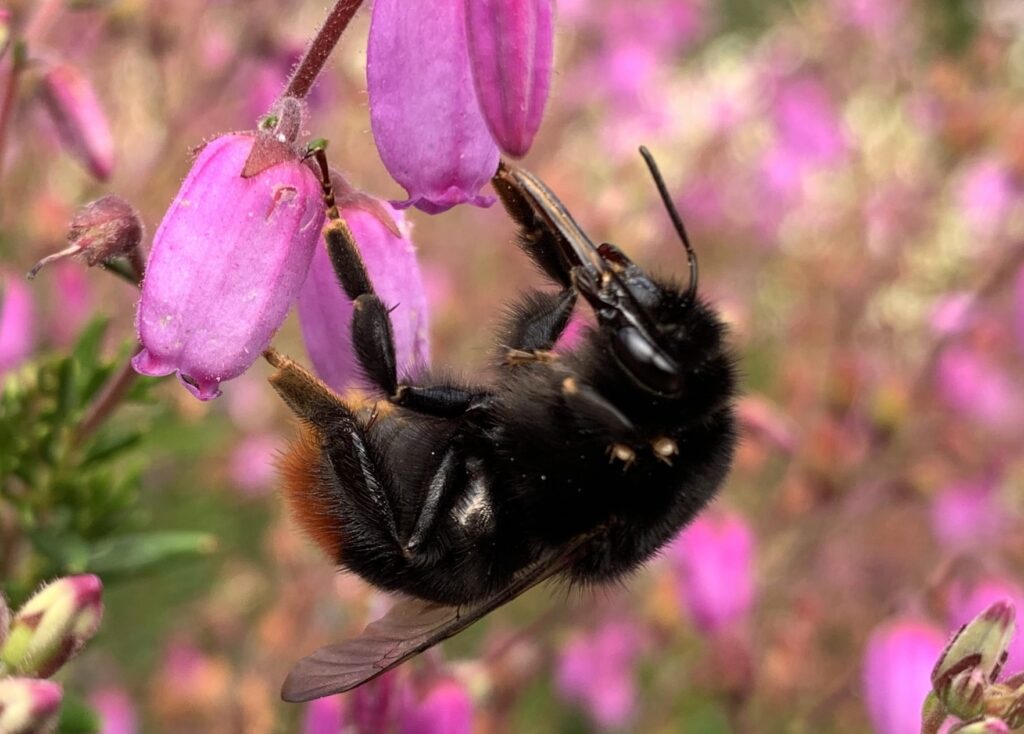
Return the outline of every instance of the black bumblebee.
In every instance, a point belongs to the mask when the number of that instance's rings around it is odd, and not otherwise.
[[[265,356],[278,370],[270,381],[304,425],[301,437],[283,460],[284,490],[296,518],[334,561],[377,587],[409,596],[355,639],[322,649],[298,663],[283,688],[285,700],[301,701],[352,689],[453,634],[552,575],[583,584],[619,579],[647,561],[708,503],[727,475],[736,441],[735,370],[719,315],[697,296],[697,259],[650,153],[641,148],[688,255],[690,278],[686,286],[650,277],[612,244],[594,245],[548,188],[530,173],[502,162],[492,182],[511,217],[520,225],[519,245],[560,289],[555,292],[528,291],[511,308],[500,337],[496,380],[475,386],[446,379],[409,384],[397,379],[388,307],[376,296],[348,227],[337,217],[324,229],[328,250],[341,285],[354,303],[352,341],[365,374],[387,399],[378,411],[355,411],[299,365],[270,349]],[[556,354],[552,350],[581,296],[597,319],[574,351]]]

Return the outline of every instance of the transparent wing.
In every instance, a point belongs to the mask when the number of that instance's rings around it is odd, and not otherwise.
[[[393,606],[384,616],[368,625],[362,634],[338,644],[323,647],[298,662],[289,674],[282,688],[282,699],[291,702],[302,702],[350,690],[371,680],[438,643],[453,636],[499,607],[512,600],[542,581],[564,570],[570,564],[572,553],[590,536],[582,536],[556,554],[551,554],[522,570],[507,587],[485,600],[472,604],[455,607],[404,597]]]

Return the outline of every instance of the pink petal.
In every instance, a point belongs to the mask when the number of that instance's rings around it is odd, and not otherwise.
[[[36,308],[29,289],[23,279],[13,275],[0,273],[0,375],[15,368],[30,356],[34,345],[35,334]]]
[[[409,199],[395,205],[401,208],[413,205],[433,215],[463,202],[488,207],[495,199],[478,193],[496,171],[500,154],[490,135],[476,99],[468,61],[465,26],[464,0],[439,0],[431,4],[430,12],[423,12],[421,5],[403,0],[375,0],[367,52],[367,76],[372,129],[382,161],[394,179],[408,191]]]
[[[416,250],[408,235],[408,227],[401,213],[387,206],[387,212],[392,214],[402,235],[398,237],[373,213],[363,208],[351,207],[342,210],[342,216],[352,231],[377,294],[392,310],[390,315],[400,376],[414,376],[429,360],[428,315],[424,283],[416,258]],[[306,347],[317,374],[336,391],[342,392],[357,383],[361,375],[351,343],[352,304],[339,285],[324,247],[318,247],[298,301],[298,313]]]
[[[863,682],[865,703],[876,734],[919,734],[921,726],[921,710],[924,700],[931,688],[931,673],[949,637],[931,623],[913,618],[901,618],[886,622],[873,631],[867,643],[863,666]]]
[[[313,172],[296,158],[287,159],[248,178],[240,176],[254,142],[248,135],[225,135],[204,147],[155,235],[137,317],[139,335],[144,348],[133,361],[136,370],[146,375],[163,375],[177,370],[184,384],[201,400],[218,396],[220,382],[239,376],[258,358],[280,326],[305,279],[325,217],[319,183]]]
[[[753,559],[754,536],[746,521],[739,515],[729,513],[717,515],[709,513],[699,517],[681,533],[668,549],[678,571],[679,596],[699,629],[705,632],[713,632],[741,620],[753,606],[754,594]]]
[[[489,130],[500,147],[509,155],[520,157],[527,153],[539,128],[550,86],[553,57],[554,26],[552,0],[466,0],[467,35],[470,63],[478,99]]]
[[[473,730],[473,706],[471,698],[463,685],[452,679],[443,679],[434,683],[422,699],[407,706],[403,713],[400,730],[401,734],[470,734]]]

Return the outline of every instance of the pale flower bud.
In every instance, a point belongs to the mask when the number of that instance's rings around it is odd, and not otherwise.
[[[49,677],[81,649],[96,632],[101,621],[103,609],[101,598],[102,585],[98,577],[90,574],[59,579],[41,589],[22,606],[12,620],[7,638],[0,650],[0,662],[8,669],[18,674]]]
[[[0,734],[46,734],[53,731],[57,723],[62,695],[61,685],[49,681],[26,678],[0,678]]]

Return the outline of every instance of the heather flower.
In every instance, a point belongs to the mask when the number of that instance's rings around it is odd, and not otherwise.
[[[138,716],[134,705],[127,692],[119,688],[105,688],[90,695],[90,703],[99,715],[102,723],[100,734],[135,734],[138,730]]]
[[[738,622],[746,616],[753,604],[754,594],[753,566],[754,536],[748,524],[740,515],[732,513],[706,513],[681,532],[669,548],[669,555],[678,573],[678,593],[683,606],[687,609],[697,628],[706,633],[713,633]]]
[[[412,376],[429,361],[428,317],[424,283],[416,258],[416,252],[409,235],[410,228],[402,213],[385,205],[380,213],[361,205],[342,207],[341,215],[352,232],[375,290],[384,303],[393,308],[390,314],[399,375]],[[354,384],[360,374],[351,341],[352,302],[342,290],[324,247],[319,247],[314,255],[308,276],[298,298],[298,314],[306,347],[317,374],[336,391],[342,392]],[[385,222],[381,216],[394,219]]]
[[[342,700],[341,696],[330,696],[314,700],[306,705],[302,728],[302,734],[341,734],[343,722],[344,722]]]
[[[994,482],[988,478],[974,481],[958,482],[943,487],[932,500],[931,509],[932,528],[937,540],[945,547],[956,550],[973,547],[987,547],[998,537],[1004,525],[1002,514],[998,505]]]
[[[975,316],[975,297],[972,293],[960,291],[948,294],[938,299],[932,308],[929,320],[932,331],[939,336],[950,336],[962,333],[972,324]]]
[[[539,128],[549,90],[552,70],[554,33],[552,0],[466,0],[466,14],[469,57],[479,103],[489,130],[501,149],[513,157],[526,155]]]
[[[972,584],[960,583],[952,585],[947,602],[947,624],[954,629],[969,622],[997,602],[1006,602],[1018,609],[1024,609],[1024,589],[1014,582],[995,577],[980,580]],[[1011,673],[1024,672],[1024,635],[1018,634],[1011,639],[1008,646],[1008,657],[1004,669]]]
[[[73,657],[96,632],[101,621],[103,609],[101,600],[102,586],[99,579],[92,575],[78,575],[59,579],[42,588],[21,607],[11,621],[8,635],[0,651],[0,662],[13,673],[49,677]]]
[[[580,704],[599,727],[612,729],[624,726],[632,716],[636,701],[636,687],[634,677],[634,666],[639,650],[639,632],[633,623],[625,620],[608,621],[594,632],[574,638],[565,645],[559,654],[556,671],[556,688],[565,699]]]
[[[983,236],[994,234],[1002,224],[1018,192],[1017,192],[1009,170],[1000,161],[989,159],[982,159],[969,166],[959,182],[957,194],[958,203],[966,220],[973,233]]]
[[[905,12],[906,0],[832,0],[832,5],[839,18],[847,22],[861,30],[880,35],[897,28]]]
[[[219,395],[219,382],[240,376],[258,358],[280,326],[305,279],[325,216],[319,183],[313,172],[287,146],[262,139],[260,153],[271,157],[249,176],[243,175],[256,139],[253,135],[233,134],[214,139],[201,151],[155,235],[137,316],[137,325],[143,349],[132,361],[137,372],[158,377],[177,371],[184,385],[203,401]]]
[[[41,99],[56,127],[60,139],[66,150],[96,178],[102,181],[108,179],[114,167],[114,142],[102,105],[89,80],[75,67],[69,64],[61,63],[49,67],[42,76],[39,89]]]
[[[1021,397],[1016,387],[1005,373],[989,359],[975,350],[962,346],[953,346],[945,350],[939,359],[937,370],[937,380],[940,393],[951,408],[979,422],[996,429],[1006,428],[1014,424],[1020,415]]]
[[[4,734],[46,734],[53,731],[57,724],[62,696],[61,686],[50,681],[25,678],[2,678],[0,682],[0,731]]]
[[[445,678],[432,683],[423,697],[418,700],[410,702],[403,710],[400,729],[401,734],[470,734],[473,730],[473,704],[468,692],[463,685],[454,679]]]
[[[904,617],[890,620],[875,628],[868,639],[864,657],[862,673],[865,704],[876,734],[918,734],[921,729],[921,713],[922,705],[931,688],[931,673],[946,644],[947,638],[943,632],[928,622],[912,617]]]
[[[428,13],[423,5],[401,0],[376,0],[373,7],[367,54],[367,79],[372,129],[382,161],[394,179],[406,189],[410,198],[395,205],[404,208],[412,205],[435,215],[463,202],[488,207],[495,199],[478,193],[497,170],[499,152],[487,128],[475,94],[468,59],[464,0],[441,0],[431,5]]]
[[[273,488],[277,475],[274,462],[282,448],[281,440],[275,434],[255,434],[242,439],[232,451],[228,463],[229,475],[233,484],[244,493],[251,496],[257,496],[267,493]]]
[[[36,322],[36,308],[29,290],[22,279],[0,272],[0,374],[14,369],[30,356],[34,345]]]
[[[408,684],[399,671],[391,671],[356,689],[349,698],[348,703],[350,708],[348,713],[357,732],[389,732],[395,730],[409,701],[411,693]]]

